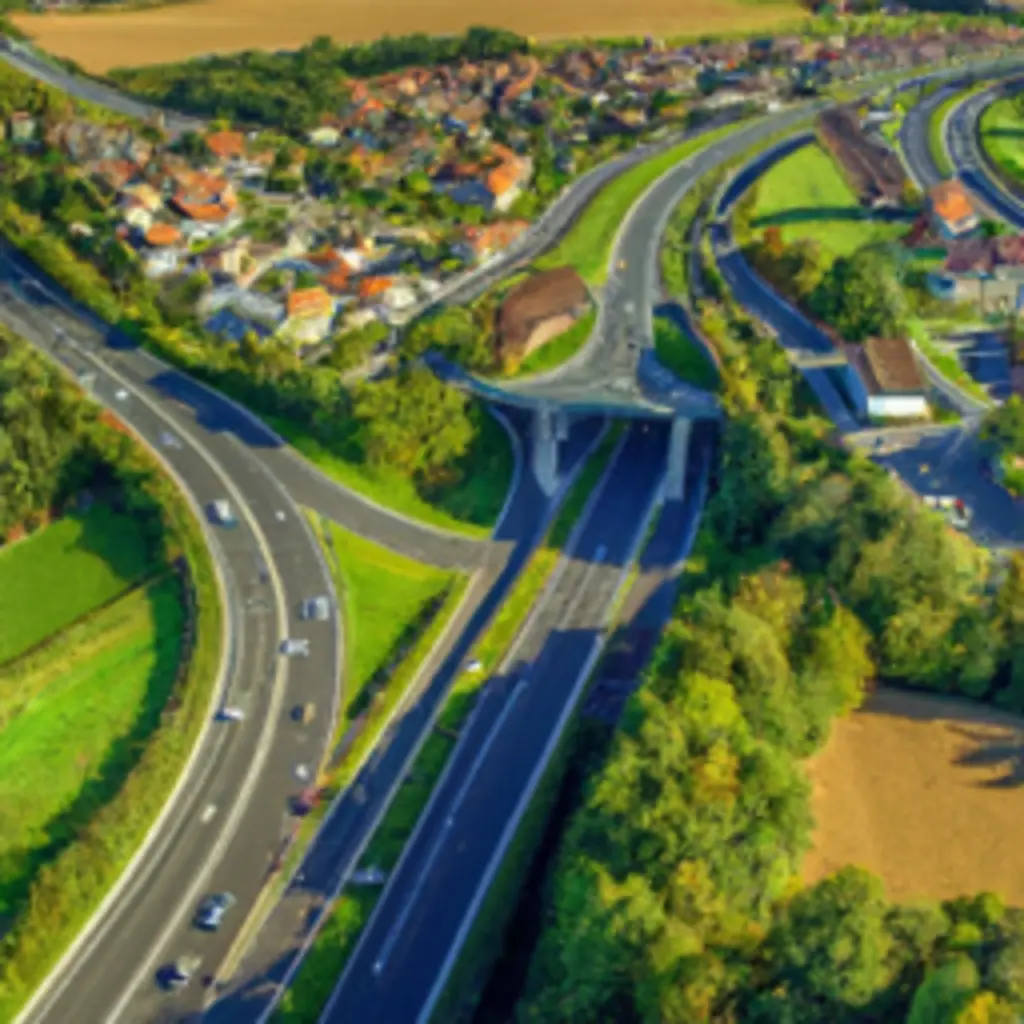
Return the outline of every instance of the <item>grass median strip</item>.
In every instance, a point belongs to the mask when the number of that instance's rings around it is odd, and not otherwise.
[[[655,352],[662,364],[683,381],[708,391],[717,391],[720,383],[717,370],[699,343],[675,323],[665,317],[656,317],[654,323]]]
[[[623,431],[620,423],[608,431],[579,474],[550,527],[545,541],[529,560],[509,594],[473,650],[472,657],[481,663],[480,671],[462,673],[454,682],[433,731],[424,743],[404,784],[400,787],[363,856],[360,867],[376,866],[388,873],[394,867],[443,770],[484,683],[498,666],[512,645],[560,559],[564,545],[605,472]],[[380,895],[380,890],[349,887],[334,904],[293,982],[279,1006],[275,1019],[283,1024],[317,1021]]]
[[[737,125],[726,125],[685,141],[620,175],[598,193],[563,240],[553,249],[535,262],[540,270],[571,264],[590,285],[601,285],[606,281],[615,237],[636,201],[658,178],[684,160],[736,130]]]

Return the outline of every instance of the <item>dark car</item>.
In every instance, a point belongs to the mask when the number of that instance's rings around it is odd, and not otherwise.
[[[201,961],[197,955],[185,955],[175,961],[160,968],[157,974],[158,983],[167,990],[178,990],[186,987],[199,968]]]

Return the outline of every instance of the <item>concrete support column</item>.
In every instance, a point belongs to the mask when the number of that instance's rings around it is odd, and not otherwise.
[[[666,500],[679,501],[684,497],[687,463],[692,424],[689,419],[678,417],[672,423],[668,456],[668,464],[666,480]]]
[[[541,490],[549,497],[554,494],[558,483],[558,439],[556,430],[557,416],[549,406],[541,405],[534,414],[532,446],[532,468]]]

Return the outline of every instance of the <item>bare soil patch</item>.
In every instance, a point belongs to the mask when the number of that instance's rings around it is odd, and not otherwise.
[[[260,48],[272,50],[294,48],[323,33],[341,41],[367,41],[388,33],[396,35],[414,32],[441,34],[462,32],[471,25],[486,24],[538,38],[592,36],[693,35],[753,30],[801,18],[805,12],[790,0],[757,3],[748,0],[637,0],[633,3],[611,0],[526,0],[494,10],[466,0],[291,0],[197,0],[165,7],[115,11],[14,16],[12,20],[46,50],[75,61],[92,72],[104,72],[111,68],[179,61],[202,54]]]
[[[813,848],[804,863],[804,877],[811,883],[848,864],[860,865],[881,876],[894,900],[940,899],[984,891],[995,891],[1013,905],[1024,906],[1024,877],[1019,860],[1024,833],[1024,719],[962,700],[881,690],[859,711],[836,724],[827,747],[807,765],[813,788],[812,805],[817,824]]]

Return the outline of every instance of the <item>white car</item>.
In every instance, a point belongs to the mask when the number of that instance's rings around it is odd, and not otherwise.
[[[129,392],[123,388],[119,388],[115,393],[115,398],[119,401],[126,401],[129,397]]]
[[[300,618],[304,620],[325,621],[329,619],[331,607],[329,599],[324,596],[314,597],[303,602],[300,608]]]
[[[211,521],[222,526],[230,528],[237,525],[237,520],[230,504],[227,500],[220,499],[212,502],[209,508],[209,513]]]
[[[244,712],[240,708],[232,706],[225,706],[220,711],[218,716],[220,720],[225,721],[240,722],[244,720]]]
[[[309,656],[309,639],[304,639],[290,638],[283,641],[280,648],[281,655],[289,656]]]
[[[160,436],[160,442],[162,446],[169,449],[179,450],[183,447],[180,441],[176,436],[169,432],[163,432]]]
[[[466,666],[466,671],[473,673],[477,673],[483,670],[483,665],[480,659],[472,659]]]

